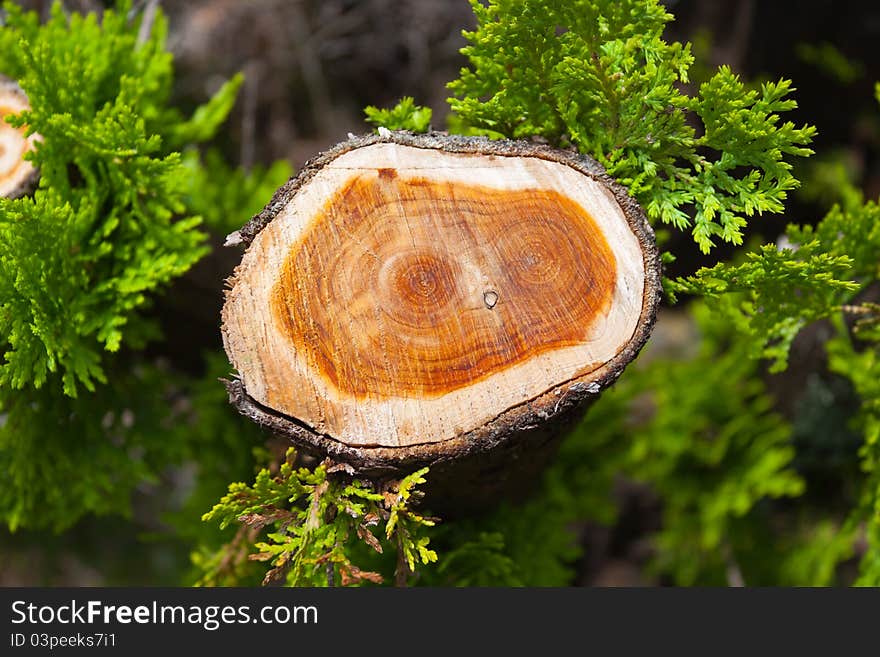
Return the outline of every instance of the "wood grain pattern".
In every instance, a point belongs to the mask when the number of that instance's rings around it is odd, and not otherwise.
[[[539,189],[503,191],[483,186],[396,175],[395,168],[353,175],[316,216],[312,229],[292,247],[269,298],[277,327],[339,393],[363,400],[399,397],[436,398],[551,350],[578,344],[595,319],[608,312],[616,276],[615,258],[596,222],[580,207],[556,191]],[[339,233],[345,235],[345,241],[328,251]]]
[[[231,281],[223,314],[223,342],[250,401],[308,435],[321,436],[355,448],[415,448],[462,438],[521,408],[558,396],[569,386],[618,374],[621,355],[652,320],[658,264],[646,258],[646,224],[635,224],[617,189],[566,154],[506,155],[497,142],[463,142],[472,152],[445,151],[450,138],[437,138],[437,148],[396,136],[340,149],[290,183],[242,233],[251,242]]]

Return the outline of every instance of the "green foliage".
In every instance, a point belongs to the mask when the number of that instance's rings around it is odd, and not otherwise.
[[[0,489],[1,517],[9,528],[66,529],[87,513],[129,515],[132,493],[162,484],[172,467],[197,460],[203,472],[189,499],[201,509],[221,492],[229,480],[251,470],[248,437],[259,433],[226,407],[224,391],[216,381],[219,360],[210,357],[210,378],[184,375],[136,352],[160,332],[148,312],[152,299],[207,252],[197,213],[227,222],[265,201],[266,185],[288,171],[282,164],[250,177],[229,171],[221,183],[238,185],[222,194],[209,188],[195,143],[212,137],[231,108],[242,77],[236,76],[189,118],[169,104],[173,80],[173,57],[164,48],[167,27],[159,11],[145,41],[138,43],[140,14],[132,14],[130,2],[121,2],[102,16],[69,14],[56,2],[47,23],[9,2],[0,36],[0,71],[17,79],[30,98],[32,110],[12,120],[43,136],[33,157],[41,172],[40,185],[32,197],[0,201],[0,466],[7,474]],[[209,156],[209,169],[220,170],[219,157]],[[188,148],[185,158],[173,151]],[[229,372],[225,357],[220,373]]]
[[[830,371],[848,380],[862,407],[852,426],[864,436],[858,453],[862,474],[853,481],[857,492],[849,518],[839,528],[833,521],[811,518],[816,536],[794,548],[780,572],[804,574],[798,555],[822,576],[810,582],[830,583],[835,565],[851,555],[860,534],[864,540],[858,584],[877,585],[880,580],[880,454],[880,358],[880,306],[864,300],[880,279],[880,207],[875,201],[866,202],[842,169],[836,169],[833,175],[838,201],[816,226],[789,226],[783,239],[791,248],[778,249],[770,244],[748,254],[746,263],[739,265],[724,263],[698,271],[694,276],[666,283],[670,291],[706,296],[713,312],[737,328],[750,346],[750,357],[772,358],[771,371],[785,370],[792,341],[803,327],[819,319],[831,320],[835,335],[825,343]],[[854,318],[850,325],[843,321],[844,316]],[[819,178],[820,187],[827,178]]]
[[[328,517],[347,516],[339,520],[348,528],[334,535],[346,535],[353,539],[341,548],[352,566],[357,562],[359,571],[379,572],[385,581],[392,581],[386,572],[393,568],[397,584],[415,570],[415,584],[439,586],[563,586],[571,583],[575,563],[582,554],[573,525],[586,519],[607,523],[615,517],[611,486],[626,455],[621,439],[630,400],[626,393],[609,392],[603,404],[588,416],[587,421],[565,445],[533,495],[522,504],[503,503],[496,511],[474,517],[464,517],[433,527],[435,520],[415,511],[413,486],[424,483],[425,470],[416,471],[400,482],[378,492],[382,494],[381,504],[368,505],[365,516],[330,512]],[[195,555],[204,584],[238,585],[251,580],[244,564],[248,547],[258,542],[256,535],[247,536],[249,504],[263,509],[257,515],[271,517],[280,501],[272,487],[255,488],[239,484],[205,519],[230,523],[237,519],[246,526],[219,551]],[[326,584],[327,544],[312,544],[300,557],[311,567],[295,582],[288,576],[286,582]],[[380,553],[398,554],[394,566],[378,559],[374,549],[358,554],[365,540],[374,548],[372,540],[348,526],[365,517],[380,525],[376,537],[383,549]],[[296,536],[275,536],[273,551],[266,550],[286,563],[302,544]],[[311,504],[311,497],[301,497],[292,505],[300,523]],[[330,480],[330,500],[337,500],[346,478]],[[276,477],[278,495],[285,494],[282,482]],[[331,503],[337,508],[345,508],[345,500]],[[243,498],[235,498],[241,489],[249,492]],[[257,479],[271,477],[267,470]],[[249,528],[264,530],[260,523]],[[432,549],[427,546],[429,529]],[[342,581],[336,572],[332,581]],[[303,477],[314,471],[302,470]],[[287,476],[298,476],[293,469]]]
[[[849,275],[861,286],[880,277],[880,206],[875,200],[863,204],[854,202],[834,206],[825,218],[815,226],[790,226],[788,230],[789,239],[795,245],[801,248],[812,242],[818,242],[822,251],[830,256],[851,259]]]
[[[667,282],[669,292],[705,296],[712,312],[735,327],[747,343],[750,358],[771,358],[771,371],[784,371],[793,340],[804,327],[820,319],[831,320],[835,335],[825,343],[830,371],[849,381],[862,409],[852,421],[852,428],[864,436],[858,454],[862,474],[855,473],[846,483],[856,492],[842,491],[841,497],[854,507],[845,522],[821,517],[825,510],[809,516],[810,535],[798,545],[787,543],[788,552],[774,577],[789,577],[789,583],[832,584],[836,565],[852,555],[860,536],[863,546],[858,584],[877,585],[880,580],[880,449],[880,398],[878,349],[880,345],[880,307],[864,300],[880,279],[880,206],[874,201],[865,202],[840,161],[829,160],[814,172],[814,197],[838,201],[817,225],[790,225],[780,241],[786,248],[768,244],[747,254],[744,264],[722,263],[699,271],[693,276]],[[843,322],[844,317],[852,318],[850,325]]]
[[[430,108],[416,105],[413,97],[403,97],[396,106],[390,109],[382,109],[372,106],[365,107],[366,120],[373,125],[391,130],[406,130],[416,133],[423,133],[428,131],[430,127],[432,112]]]
[[[156,466],[178,459],[184,446],[161,435],[173,417],[166,409],[173,394],[169,384],[163,383],[161,373],[153,368],[145,368],[125,378],[117,377],[113,386],[102,386],[97,394],[70,398],[57,389],[47,386],[30,395],[4,393],[0,400],[0,466],[5,474],[0,494],[3,521],[13,530],[19,527],[65,529],[86,512],[128,514],[130,491],[138,484],[157,482]],[[143,395],[142,390],[149,386],[154,395]]]
[[[260,432],[225,403],[225,391],[217,383],[217,375],[228,370],[224,355],[216,354],[208,359],[210,366],[206,378],[186,377],[164,365],[136,359],[124,370],[114,372],[113,385],[98,387],[95,393],[72,398],[50,385],[27,394],[6,390],[0,391],[0,468],[5,474],[0,491],[0,520],[13,530],[20,528],[65,530],[87,513],[129,515],[132,492],[153,488],[164,481],[169,465],[195,460],[202,473],[188,503],[200,509],[224,490],[227,482],[252,468],[248,439],[256,439]]]
[[[723,263],[700,270],[693,276],[668,282],[666,288],[671,298],[680,293],[706,296],[714,300],[714,307],[751,338],[749,355],[753,358],[763,357],[773,359],[772,371],[785,370],[791,343],[802,328],[809,323],[829,316],[840,309],[840,298],[858,288],[857,284],[847,279],[853,260],[847,255],[833,255],[825,251],[819,241],[814,240],[793,248],[778,249],[774,244],[763,245],[755,252],[746,253],[746,262],[738,265]]]
[[[854,183],[856,176],[857,164],[850,154],[839,150],[832,150],[809,160],[803,168],[804,185],[798,191],[798,197],[805,202],[816,204],[825,210],[840,202],[844,207],[853,207],[863,202],[863,193]]]
[[[803,43],[797,45],[796,51],[799,58],[803,61],[814,66],[839,83],[845,85],[851,84],[859,79],[864,73],[864,66],[859,62],[851,60],[832,44],[827,42],[817,44]]]
[[[193,471],[193,485],[177,506],[168,509],[163,518],[164,522],[174,527],[176,537],[191,544],[200,543],[213,546],[220,543],[223,537],[195,520],[227,490],[230,481],[235,481],[253,474],[255,463],[266,459],[258,447],[264,444],[266,438],[260,428],[229,405],[227,392],[218,380],[230,376],[230,366],[226,354],[219,350],[203,354],[204,374],[186,376],[176,372],[166,374],[173,377],[177,384],[172,405],[166,405],[161,430],[152,436],[154,441],[176,442],[185,452],[171,463],[184,463]],[[163,417],[159,411],[157,417]]]
[[[672,574],[679,585],[707,581],[738,560],[737,550],[746,524],[741,520],[758,512],[757,505],[764,500],[801,495],[805,484],[790,467],[795,453],[790,441],[790,428],[773,409],[773,402],[757,373],[758,363],[749,357],[750,338],[703,305],[692,308],[702,338],[699,352],[694,358],[652,362],[636,382],[646,390],[655,415],[634,433],[630,453],[633,476],[651,483],[664,501],[663,528],[657,538],[657,569]]]
[[[195,110],[191,118],[185,121],[175,112],[169,112],[170,116],[165,120],[171,123],[164,131],[157,129],[159,133],[165,135],[166,145],[171,148],[182,148],[188,145],[205,142],[209,140],[216,134],[234,106],[238,92],[244,80],[243,74],[239,73],[223,84],[209,101]]]
[[[856,324],[856,335],[868,343],[861,349],[857,348],[844,327],[839,323],[837,336],[827,343],[830,370],[850,379],[861,401],[860,413],[854,421],[865,437],[859,452],[865,479],[858,505],[850,519],[851,526],[864,525],[867,548],[862,558],[859,584],[867,586],[880,586],[880,334],[875,330],[880,322],[880,308],[875,303],[861,308],[868,317],[862,317],[862,325]]]
[[[834,316],[860,290],[880,277],[880,206],[873,202],[861,204],[851,197],[845,205],[836,205],[817,226],[790,226],[784,239],[792,246],[784,249],[771,244],[746,254],[746,261],[738,265],[723,263],[699,270],[695,275],[667,282],[666,288],[672,300],[680,293],[705,296],[713,301],[714,308],[751,337],[752,356],[773,359],[772,371],[785,370],[791,343],[802,328],[813,321]]]
[[[385,528],[386,540],[396,539],[398,554],[398,582],[405,582],[406,575],[415,571],[416,564],[427,564],[437,561],[437,553],[427,547],[430,540],[423,532],[423,528],[434,526],[436,521],[415,512],[411,507],[419,498],[417,486],[426,483],[424,476],[429,468],[423,468],[403,478],[384,499],[388,512]]]
[[[480,531],[475,537],[467,539],[445,552],[437,570],[439,581],[461,587],[512,586],[522,586],[523,582],[518,575],[516,562],[505,553],[506,538],[503,533]]]
[[[437,556],[428,546],[429,540],[423,529],[434,525],[434,521],[413,511],[411,505],[419,499],[418,485],[424,483],[425,468],[377,490],[372,484],[351,478],[342,467],[326,461],[313,468],[295,467],[296,453],[292,447],[287,452],[278,472],[274,474],[267,468],[261,470],[252,486],[242,483],[231,484],[228,493],[202,520],[219,522],[223,528],[237,521],[257,535],[264,534],[265,540],[254,543],[258,553],[249,555],[250,560],[269,561],[272,567],[263,578],[264,583],[281,580],[292,586],[379,583],[383,581],[382,573],[360,569],[352,560],[353,543],[359,541],[381,555],[390,547],[398,553],[396,580],[402,585],[415,567],[436,561]],[[235,541],[215,556],[198,559],[204,571],[201,584],[214,584],[228,581],[230,567],[242,561],[230,557],[239,546]],[[381,534],[377,537],[371,528],[376,526]]]
[[[186,205],[195,213],[202,217],[206,226],[222,236],[239,229],[243,221],[259,212],[274,193],[292,175],[292,169],[288,161],[278,160],[268,167],[257,165],[248,171],[230,166],[216,150],[209,150],[201,162],[196,151],[186,152],[183,163],[189,172],[189,187],[186,194]]]
[[[880,490],[877,449],[880,418],[876,341],[880,335],[879,308],[858,298],[878,280],[880,214],[875,203],[865,203],[838,160],[814,167],[810,194],[838,203],[817,226],[790,226],[779,243],[755,247],[733,263],[721,263],[665,284],[671,301],[684,294],[704,298],[689,307],[700,335],[696,352],[634,366],[594,407],[565,444],[532,497],[519,505],[505,504],[485,515],[444,523],[431,532],[439,556],[436,568],[420,568],[417,582],[432,585],[567,585],[577,576],[573,566],[583,555],[576,530],[587,522],[610,524],[615,518],[614,484],[621,475],[647,485],[662,502],[662,526],[653,537],[649,573],[677,584],[768,584],[825,585],[837,582],[839,564],[856,554],[857,539],[864,534],[869,546],[861,556],[860,584],[880,582]],[[669,16],[658,2],[547,1],[494,0],[472,3],[479,23],[464,51],[471,63],[451,85],[455,132],[541,139],[593,155],[638,198],[652,219],[691,230],[703,252],[719,239],[739,245],[748,217],[765,212],[782,212],[787,193],[799,185],[791,172],[791,159],[812,153],[806,148],[815,130],[781,121],[780,114],[795,107],[788,80],[750,89],[725,67],[707,76],[694,97],[683,92],[693,60],[689,46],[661,40]],[[770,359],[772,371],[784,371],[793,339],[808,324],[828,317],[836,321],[837,337],[828,343],[830,370],[849,379],[862,407],[853,427],[866,435],[858,456],[862,472],[837,503],[856,507],[847,518],[815,500],[814,481],[802,461],[793,428],[779,412],[765,380],[761,360]],[[425,130],[428,120],[414,126],[415,103],[406,98],[395,110],[366,110],[371,123],[394,129]],[[289,536],[276,535],[275,544],[264,544],[266,559],[291,554]],[[840,320],[842,311],[857,317],[855,343]],[[418,565],[417,553],[397,550],[408,570]],[[312,570],[319,582],[327,576]]]
[[[807,147],[816,129],[780,121],[780,113],[794,109],[789,80],[763,84],[760,89],[749,89],[725,66],[701,86],[696,97],[681,93],[693,60],[689,45],[663,42],[662,32],[672,17],[657,0],[595,0],[527,2],[523,0],[492,0],[486,5],[470,0],[479,24],[475,31],[465,33],[471,44],[462,50],[471,63],[449,87],[454,95],[450,105],[464,123],[492,135],[515,137],[540,136],[559,146],[573,145],[594,157],[641,202],[650,218],[683,229],[691,227],[695,242],[707,253],[717,238],[740,245],[747,218],[756,214],[781,212],[788,192],[799,184],[791,173],[790,158],[812,154]],[[700,121],[700,132],[691,125],[688,115]],[[693,205],[693,217],[685,211]]]
[[[131,4],[122,2],[116,11],[106,11],[100,24],[95,15],[67,14],[57,2],[48,21],[42,27],[35,16],[8,2],[6,22],[0,40],[0,70],[18,80],[33,106],[12,122],[44,137],[32,158],[41,170],[40,187],[32,198],[0,201],[0,351],[0,385],[17,388],[40,387],[57,372],[67,395],[76,396],[78,383],[93,392],[96,382],[105,382],[103,351],[117,351],[125,338],[137,345],[150,330],[136,314],[147,305],[150,293],[190,268],[206,252],[197,217],[178,218],[187,212],[183,196],[188,179],[179,154],[170,151],[191,140],[210,138],[230,108],[241,78],[231,81],[188,121],[167,105],[173,79],[172,57],[164,48],[166,25],[160,14],[144,44],[137,41],[138,26],[127,19]]]

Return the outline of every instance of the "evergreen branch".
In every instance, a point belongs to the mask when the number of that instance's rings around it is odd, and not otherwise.
[[[241,79],[236,76],[188,121],[167,105],[173,79],[171,55],[163,49],[167,27],[160,11],[141,33],[127,19],[131,2],[121,2],[98,21],[95,15],[66,14],[56,1],[48,21],[42,26],[34,13],[24,13],[11,2],[4,5],[7,15],[0,44],[0,70],[18,79],[33,107],[12,120],[44,137],[32,158],[41,170],[41,184],[32,198],[0,201],[0,359],[0,387],[41,387],[53,375],[68,395],[76,396],[78,383],[93,392],[96,382],[106,382],[104,351],[116,351],[127,337],[134,342],[149,330],[137,313],[148,304],[152,293],[186,271],[207,252],[197,217],[184,217],[188,172],[171,148],[209,139],[229,112]]]
[[[416,133],[426,133],[430,128],[432,113],[430,108],[416,105],[412,97],[403,97],[396,106],[390,109],[380,109],[374,106],[367,106],[365,110],[366,120],[375,126],[391,130],[406,130]]]
[[[677,294],[704,295],[717,311],[753,338],[751,356],[772,359],[771,371],[785,370],[791,344],[801,329],[813,321],[836,316],[860,289],[880,277],[880,206],[874,202],[859,205],[852,198],[846,205],[836,205],[817,226],[789,226],[783,241],[791,246],[783,248],[768,244],[746,254],[744,263],[737,265],[725,263],[702,269],[692,276],[665,282],[665,289],[674,302]]]
[[[673,302],[677,294],[704,295],[713,306],[752,339],[751,357],[773,359],[772,372],[785,369],[791,343],[801,329],[812,322],[840,311],[843,300],[860,287],[848,278],[854,260],[844,255],[832,255],[823,251],[821,243],[815,240],[801,245],[798,249],[779,249],[774,245],[764,245],[755,252],[746,253],[746,262],[738,265],[723,263],[699,270],[695,275],[666,282],[666,289]]]
[[[230,484],[228,493],[202,519],[217,522],[222,528],[234,523],[246,525],[257,533],[252,539],[257,552],[249,556],[251,560],[270,562],[271,567],[263,579],[264,584],[281,580],[291,586],[314,585],[323,586],[338,581],[344,586],[383,582],[381,573],[362,568],[354,563],[358,546],[366,547],[375,554],[383,554],[388,546],[398,555],[397,582],[404,581],[417,563],[426,564],[436,561],[436,554],[428,548],[429,540],[422,530],[434,524],[435,520],[420,515],[412,509],[421,496],[416,487],[425,483],[425,468],[397,482],[390,482],[378,493],[371,484],[352,478],[345,469],[326,461],[315,468],[295,467],[296,451],[290,448],[277,474],[273,475],[269,469],[262,469],[251,486],[241,483]],[[219,557],[202,557],[200,561],[205,572],[202,582],[213,581]],[[383,524],[380,540],[370,528]],[[255,540],[262,533],[266,540]],[[221,549],[221,553],[228,553],[229,547]]]
[[[780,122],[780,114],[795,108],[786,79],[751,91],[726,67],[721,67],[693,98],[679,91],[694,60],[689,44],[665,43],[661,34],[672,17],[659,2],[594,0],[527,2],[523,0],[492,0],[486,5],[470,0],[478,21],[476,31],[464,33],[470,44],[461,50],[471,63],[450,86],[450,104],[457,117],[456,128],[515,138],[539,135],[557,146],[571,145],[594,157],[640,201],[651,219],[690,231],[702,251],[709,252],[717,239],[739,245],[748,218],[760,213],[781,213],[788,192],[799,184],[791,172],[791,159],[812,154],[808,146],[816,129]],[[703,127],[699,136],[687,116],[693,116]]]

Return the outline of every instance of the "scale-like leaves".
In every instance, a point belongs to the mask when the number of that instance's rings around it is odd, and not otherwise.
[[[471,0],[478,22],[477,30],[465,33],[471,44],[462,50],[471,63],[449,87],[454,95],[450,105],[464,124],[493,136],[526,137],[540,136],[561,147],[571,145],[594,157],[640,201],[651,219],[691,231],[700,249],[707,253],[719,239],[739,245],[747,219],[757,214],[781,212],[787,193],[799,184],[791,172],[791,159],[812,154],[808,146],[816,129],[780,121],[780,113],[795,108],[786,79],[751,90],[728,67],[721,67],[692,97],[683,92],[693,60],[689,44],[666,43],[661,36],[671,17],[658,0],[593,0],[530,2],[523,0],[492,0],[487,4]]]
[[[6,18],[0,41],[0,71],[16,79],[30,98],[32,109],[10,120],[43,136],[33,157],[41,172],[41,185],[32,198],[0,202],[0,384],[17,388],[43,385],[55,374],[68,395],[76,395],[79,384],[92,391],[96,382],[105,382],[104,351],[116,351],[126,339],[136,347],[150,327],[136,314],[148,304],[152,292],[189,269],[206,251],[197,216],[186,216],[185,195],[190,179],[179,155],[171,149],[211,137],[230,109],[241,80],[237,76],[188,120],[168,104],[173,78],[172,56],[164,48],[166,24],[160,12],[145,42],[138,42],[139,25],[129,19],[130,2],[120,2],[117,9],[104,12],[100,22],[95,14],[69,14],[56,2],[45,25],[10,2],[5,5]]]

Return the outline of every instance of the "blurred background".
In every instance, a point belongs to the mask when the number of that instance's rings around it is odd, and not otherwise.
[[[313,156],[352,133],[365,133],[364,106],[390,106],[406,95],[433,109],[433,127],[443,129],[448,111],[446,86],[466,63],[459,51],[465,43],[461,30],[473,28],[473,14],[467,0],[162,0],[161,7],[169,14],[169,46],[177,59],[176,104],[188,111],[206,100],[227,78],[242,70],[246,79],[232,114],[216,145],[228,161],[248,169],[283,159],[296,171]],[[799,179],[820,179],[839,169],[871,198],[880,196],[880,115],[873,89],[880,76],[880,3],[873,1],[811,0],[768,2],[753,0],[669,0],[665,3],[676,19],[667,30],[668,40],[691,41],[697,61],[691,75],[697,83],[718,65],[727,64],[749,81],[792,79],[799,108],[786,117],[799,125],[810,122],[819,129],[812,148],[819,154],[803,164]],[[170,472],[166,480],[136,490],[132,518],[87,517],[63,533],[0,529],[0,585],[174,584],[187,579],[191,536],[180,534],[160,512],[171,500],[184,497],[192,482],[191,468]],[[159,302],[156,310],[167,331],[185,332],[185,338],[152,346],[151,357],[201,378],[211,366],[224,374],[226,363],[206,363],[203,352],[220,348],[218,324],[223,282],[241,254],[215,249]],[[586,549],[571,583],[586,585],[657,584],[642,570],[659,517],[658,501],[648,489],[623,482],[616,487],[619,513],[611,526],[586,523],[576,529]],[[821,323],[798,337],[788,372],[767,379],[783,414],[815,428],[815,422],[827,422],[823,438],[839,446],[858,444],[834,413],[846,413],[847,395],[833,379],[819,374],[811,385],[800,385],[815,372],[822,372]],[[751,222],[749,238],[773,242],[789,222],[814,223],[826,213],[830,201],[818,183],[793,195],[785,214]],[[681,309],[665,309],[650,347],[650,354],[676,354],[694,340],[694,327]],[[707,259],[700,255],[687,233],[676,233],[667,248],[679,255],[667,275],[688,274],[733,252],[723,245]],[[103,4],[93,0],[66,0],[69,11],[101,11]],[[48,12],[49,1],[20,2],[29,9]],[[229,226],[239,225],[250,217],[229,217]],[[804,407],[815,410],[815,418],[804,421]],[[210,496],[204,497],[200,513],[210,508]],[[211,236],[217,246],[223,235]]]

